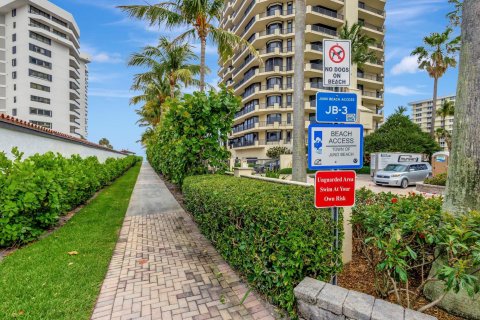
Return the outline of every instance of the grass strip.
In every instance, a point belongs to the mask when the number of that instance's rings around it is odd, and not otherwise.
[[[47,237],[18,250],[0,262],[0,319],[89,319],[98,295],[109,264],[139,171],[141,163],[137,164],[111,185],[103,190],[94,200],[80,211],[65,225]]]

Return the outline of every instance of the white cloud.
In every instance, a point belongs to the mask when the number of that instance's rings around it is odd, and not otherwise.
[[[394,75],[398,75],[406,73],[412,74],[421,71],[418,68],[417,56],[407,56],[403,58],[402,59],[402,60],[392,68],[391,73]]]
[[[135,95],[135,93],[128,90],[107,89],[97,88],[91,88],[89,91],[89,96],[99,97],[110,98],[118,98],[122,99],[126,98],[130,98]]]
[[[83,44],[80,50],[88,54],[91,58],[92,62],[103,63],[123,63],[124,61],[120,53],[110,53],[103,51],[101,51],[87,44]]]
[[[393,87],[386,87],[386,93],[388,93],[402,96],[417,95],[421,94],[421,92],[420,92],[415,89],[404,86],[395,86]]]

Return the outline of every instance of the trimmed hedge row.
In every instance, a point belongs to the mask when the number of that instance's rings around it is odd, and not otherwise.
[[[41,155],[37,154],[22,161],[23,154],[15,149],[11,152],[15,155],[15,160],[9,160],[3,152],[0,153],[0,247],[22,244],[34,240],[47,229],[57,223],[59,216],[86,201],[97,191],[121,175],[136,163],[140,159],[134,156],[130,156],[120,159],[107,159],[104,163],[100,163],[96,157],[90,157],[83,159],[77,155],[67,158],[51,152]]]
[[[332,220],[330,211],[314,209],[314,188],[280,184],[216,175],[205,175],[186,178],[183,185],[183,191],[187,208],[193,215],[203,234],[210,240],[230,265],[244,274],[252,286],[270,298],[272,302],[294,314],[295,310],[293,289],[304,277],[308,276],[329,282],[333,272],[338,272],[341,267],[341,250],[332,250]]]

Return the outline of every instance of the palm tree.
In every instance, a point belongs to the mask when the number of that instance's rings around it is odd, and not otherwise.
[[[454,115],[454,111],[455,105],[453,101],[445,100],[441,106],[440,109],[436,110],[436,115],[440,117],[441,117],[441,127],[444,128],[445,128],[445,121],[448,116],[452,116]]]
[[[176,0],[169,2],[163,2],[153,5],[135,5],[119,6],[119,8],[126,12],[131,16],[140,19],[146,19],[152,25],[158,25],[163,24],[169,29],[186,26],[192,27],[178,37],[175,41],[182,41],[191,38],[200,40],[201,48],[200,71],[200,80],[199,85],[202,92],[205,90],[205,76],[207,71],[206,62],[206,50],[207,40],[212,42],[217,46],[220,58],[224,61],[233,55],[235,49],[243,45],[248,48],[255,56],[259,56],[257,52],[247,41],[236,35],[217,26],[221,18],[224,5],[224,0]]]
[[[456,52],[460,50],[460,36],[451,39],[452,28],[448,28],[442,33],[433,33],[428,36],[424,37],[423,41],[426,47],[421,46],[412,51],[411,55],[418,56],[419,68],[427,71],[430,77],[434,79],[433,96],[433,104],[432,115],[436,114],[438,80],[445,74],[449,67],[455,67],[457,63],[455,56]],[[435,137],[435,128],[432,122],[430,133],[432,137]]]
[[[376,40],[361,32],[362,30],[362,23],[355,23],[349,28],[348,20],[340,31],[339,34],[339,38],[342,39],[351,41],[351,45],[352,63],[355,63],[359,68],[363,68],[364,64],[368,62],[374,62],[378,60],[375,53],[369,49],[369,46],[376,45]]]
[[[200,66],[190,63],[198,57],[193,52],[190,44],[180,44],[169,40],[165,37],[161,37],[157,46],[147,46],[143,48],[142,52],[133,54],[129,61],[129,66],[146,66],[150,68],[146,73],[137,74],[134,79],[134,87],[144,84],[153,83],[156,81],[160,84],[162,80],[158,79],[164,77],[168,80],[170,97],[174,98],[175,94],[175,90],[180,81],[185,87],[192,84],[197,85],[199,81],[194,78],[200,71]]]
[[[305,0],[297,0],[295,4],[296,8],[295,19],[295,50],[294,73],[294,91],[293,130],[292,164],[292,180],[302,182],[306,182],[306,167],[305,144],[305,137],[304,90],[304,62],[305,40],[306,16],[306,5]]]
[[[451,151],[452,139],[452,137],[449,131],[442,127],[443,128],[437,128],[435,132],[435,134],[437,138],[439,141],[443,139],[447,145],[447,148],[449,152]]]

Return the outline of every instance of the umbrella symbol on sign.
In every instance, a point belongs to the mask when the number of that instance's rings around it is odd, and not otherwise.
[[[342,63],[345,58],[345,51],[340,45],[336,44],[337,45],[332,46],[329,51],[329,55],[332,62],[337,63]]]

